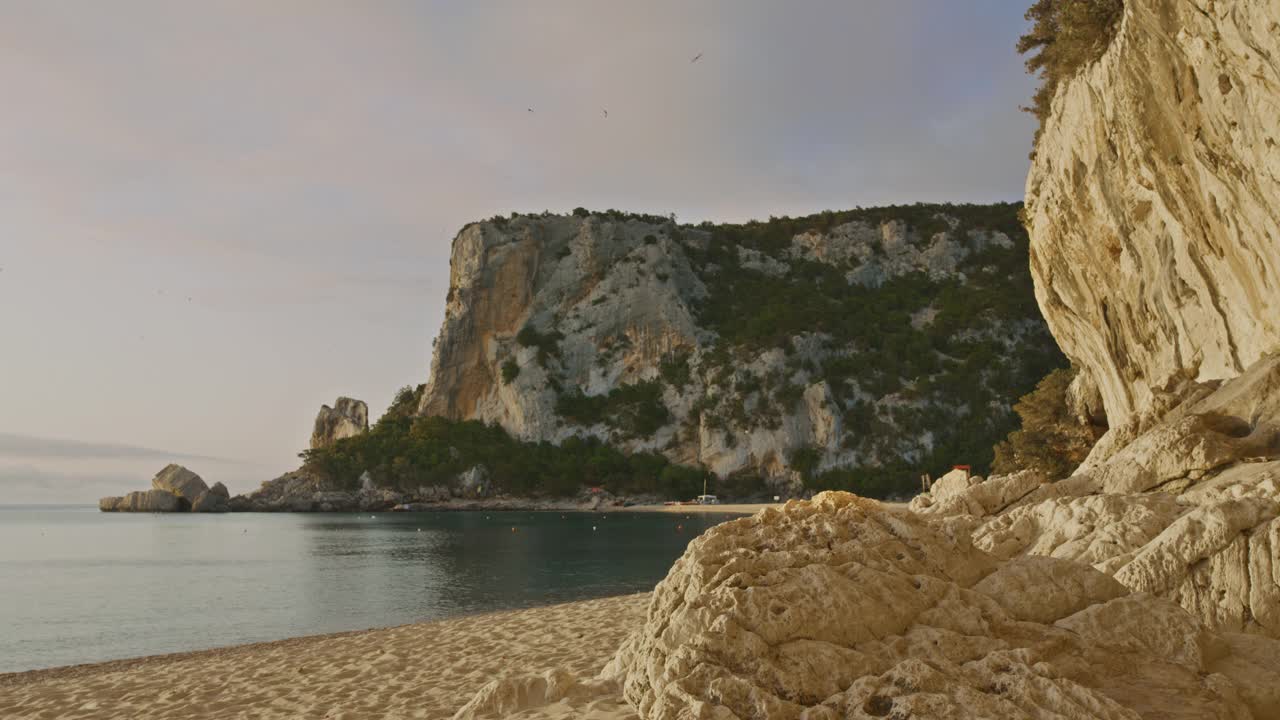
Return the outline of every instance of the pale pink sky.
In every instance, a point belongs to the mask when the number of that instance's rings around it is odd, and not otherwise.
[[[171,456],[239,492],[294,466],[317,408],[342,393],[365,399],[376,418],[399,386],[424,382],[447,287],[449,240],[465,222],[499,213],[609,207],[677,215],[683,220],[732,220],[888,203],[1019,199],[1033,124],[1018,108],[1033,88],[1013,50],[1025,1],[596,2],[88,2],[0,1],[0,488],[0,502],[83,501],[141,486]],[[157,449],[114,457],[103,445]]]

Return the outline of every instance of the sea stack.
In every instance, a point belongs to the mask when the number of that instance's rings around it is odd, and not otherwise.
[[[327,447],[339,440],[357,435],[367,431],[369,426],[367,404],[363,401],[345,397],[338,397],[333,407],[323,404],[316,418],[310,442],[311,449]]]

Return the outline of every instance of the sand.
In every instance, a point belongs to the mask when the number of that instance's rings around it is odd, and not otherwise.
[[[649,593],[380,629],[293,639],[195,652],[0,675],[0,718],[91,718],[95,720],[163,718],[329,718],[338,719],[449,718],[491,679],[563,668],[581,677],[592,677],[608,662],[629,631],[642,625]],[[629,708],[602,703],[588,715],[602,718],[635,717]]]
[[[752,515],[766,508],[782,508],[786,503],[758,503],[754,504],[683,505],[638,505],[616,508],[609,508],[606,512],[662,512],[688,515],[702,513],[712,513]],[[881,504],[892,510],[905,510],[908,504],[900,502],[882,502]]]
[[[698,514],[707,513],[740,514],[749,515],[769,507],[781,508],[783,503],[763,503],[759,504],[729,504],[707,505],[636,505],[624,507],[607,508],[607,512],[661,512],[681,514]]]

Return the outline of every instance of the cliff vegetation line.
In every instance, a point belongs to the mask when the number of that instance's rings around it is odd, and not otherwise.
[[[1038,0],[1026,11],[1025,18],[1033,24],[1031,30],[1019,38],[1016,48],[1019,53],[1027,55],[1026,66],[1029,73],[1040,75],[1041,83],[1027,109],[1042,123],[1048,118],[1053,97],[1061,83],[1101,57],[1118,33],[1124,7],[1123,0]]]

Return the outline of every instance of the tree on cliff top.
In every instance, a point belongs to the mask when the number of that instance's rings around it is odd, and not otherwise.
[[[1053,371],[1039,382],[1035,390],[1024,396],[1013,407],[1022,420],[1022,427],[996,446],[992,473],[1006,474],[1028,469],[1038,470],[1051,480],[1067,477],[1085,458],[1097,440],[1096,429],[1081,423],[1070,410],[1067,403],[1067,389],[1077,373],[1074,369],[1061,368]]]
[[[1029,32],[1020,37],[1016,47],[1020,54],[1030,54],[1026,62],[1027,72],[1040,75],[1042,83],[1033,97],[1031,106],[1025,109],[1034,114],[1042,123],[1049,113],[1051,103],[1059,84],[1102,56],[1118,32],[1124,8],[1124,0],[1038,0],[1026,11],[1025,18],[1034,24]]]

